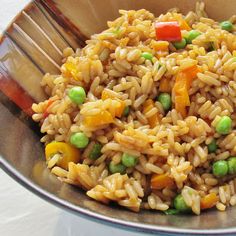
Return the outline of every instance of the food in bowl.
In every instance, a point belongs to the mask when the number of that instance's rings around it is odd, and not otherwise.
[[[113,202],[137,212],[141,209],[161,210],[167,214],[190,213],[200,214],[202,210],[213,208],[223,211],[230,205],[236,205],[236,135],[235,131],[236,119],[234,112],[236,92],[236,56],[235,15],[223,22],[217,22],[207,17],[204,11],[204,3],[197,3],[195,12],[191,11],[184,15],[173,9],[157,18],[147,10],[120,10],[121,17],[108,22],[108,29],[99,34],[93,35],[84,48],[73,51],[70,47],[64,50],[64,63],[61,67],[61,75],[45,74],[41,83],[49,98],[45,101],[33,105],[34,114],[33,119],[41,124],[42,140],[45,144],[45,155],[48,168],[62,181],[84,189],[89,197],[106,204]]]

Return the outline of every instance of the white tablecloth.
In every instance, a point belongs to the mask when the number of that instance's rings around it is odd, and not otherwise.
[[[119,229],[116,229],[86,220],[81,217],[73,215],[58,208],[48,203],[30,192],[21,186],[0,169],[0,235],[3,236],[96,236],[112,236],[139,236],[143,234],[124,231]],[[0,0],[1,5],[0,10],[0,32],[6,28],[6,27],[13,18],[30,0]]]

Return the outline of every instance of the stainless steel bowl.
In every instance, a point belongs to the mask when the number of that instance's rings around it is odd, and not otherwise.
[[[135,213],[112,205],[108,206],[103,205],[88,198],[83,192],[74,187],[62,183],[45,168],[43,146],[39,143],[40,135],[38,126],[32,122],[29,116],[31,113],[30,106],[33,101],[40,101],[46,97],[41,89],[39,83],[44,72],[57,73],[61,62],[63,48],[69,46],[76,48],[84,45],[84,40],[92,34],[100,31],[105,28],[107,20],[115,19],[118,15],[118,9],[135,9],[146,8],[157,15],[173,7],[178,7],[185,12],[193,8],[196,1],[182,0],[141,0],[102,0],[37,0],[29,5],[19,14],[1,39],[0,50],[0,154],[0,166],[19,183],[46,200],[65,209],[103,223],[109,224],[115,227],[123,227],[134,230],[151,233],[182,234],[194,234],[198,235],[207,234],[229,234],[236,235],[236,207],[229,208],[226,212],[219,212],[215,210],[208,211],[199,216],[186,215],[176,216],[167,216],[156,212],[146,211]],[[220,20],[227,18],[235,13],[236,1],[232,0],[209,0],[205,2],[210,17]]]

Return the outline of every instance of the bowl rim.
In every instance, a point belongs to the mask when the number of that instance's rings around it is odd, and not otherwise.
[[[149,234],[160,233],[164,234],[185,235],[232,235],[236,235],[236,226],[228,228],[220,229],[185,229],[181,228],[155,225],[147,224],[143,223],[131,222],[106,216],[92,211],[88,209],[85,209],[79,206],[62,199],[51,193],[45,190],[26,177],[22,174],[7,161],[4,157],[0,155],[0,168],[13,179],[23,187],[42,199],[54,205],[55,206],[67,211],[67,210],[75,215],[79,215],[89,220],[93,219],[95,222],[104,224],[111,227],[116,227],[117,224],[121,229]],[[19,18],[23,10],[28,9],[33,5],[31,4],[38,1],[32,0],[27,4],[26,4],[22,10],[17,13],[2,32],[0,35],[0,45],[4,39],[7,32],[11,27],[14,22]],[[195,217],[200,217],[199,215]]]

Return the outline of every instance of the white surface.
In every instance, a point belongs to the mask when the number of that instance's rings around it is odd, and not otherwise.
[[[116,236],[141,236],[142,234],[130,232],[113,228],[84,219],[81,217],[68,213],[46,202],[22,187],[8,176],[0,169],[0,236],[77,236]]]
[[[86,220],[81,217],[70,214],[52,205],[41,199],[24,188],[8,176],[0,169],[0,235],[3,236],[76,236],[122,236],[139,236],[143,234],[122,231],[124,230],[116,229]],[[0,0],[1,5],[0,10],[0,33],[7,26],[12,19],[29,0]]]

